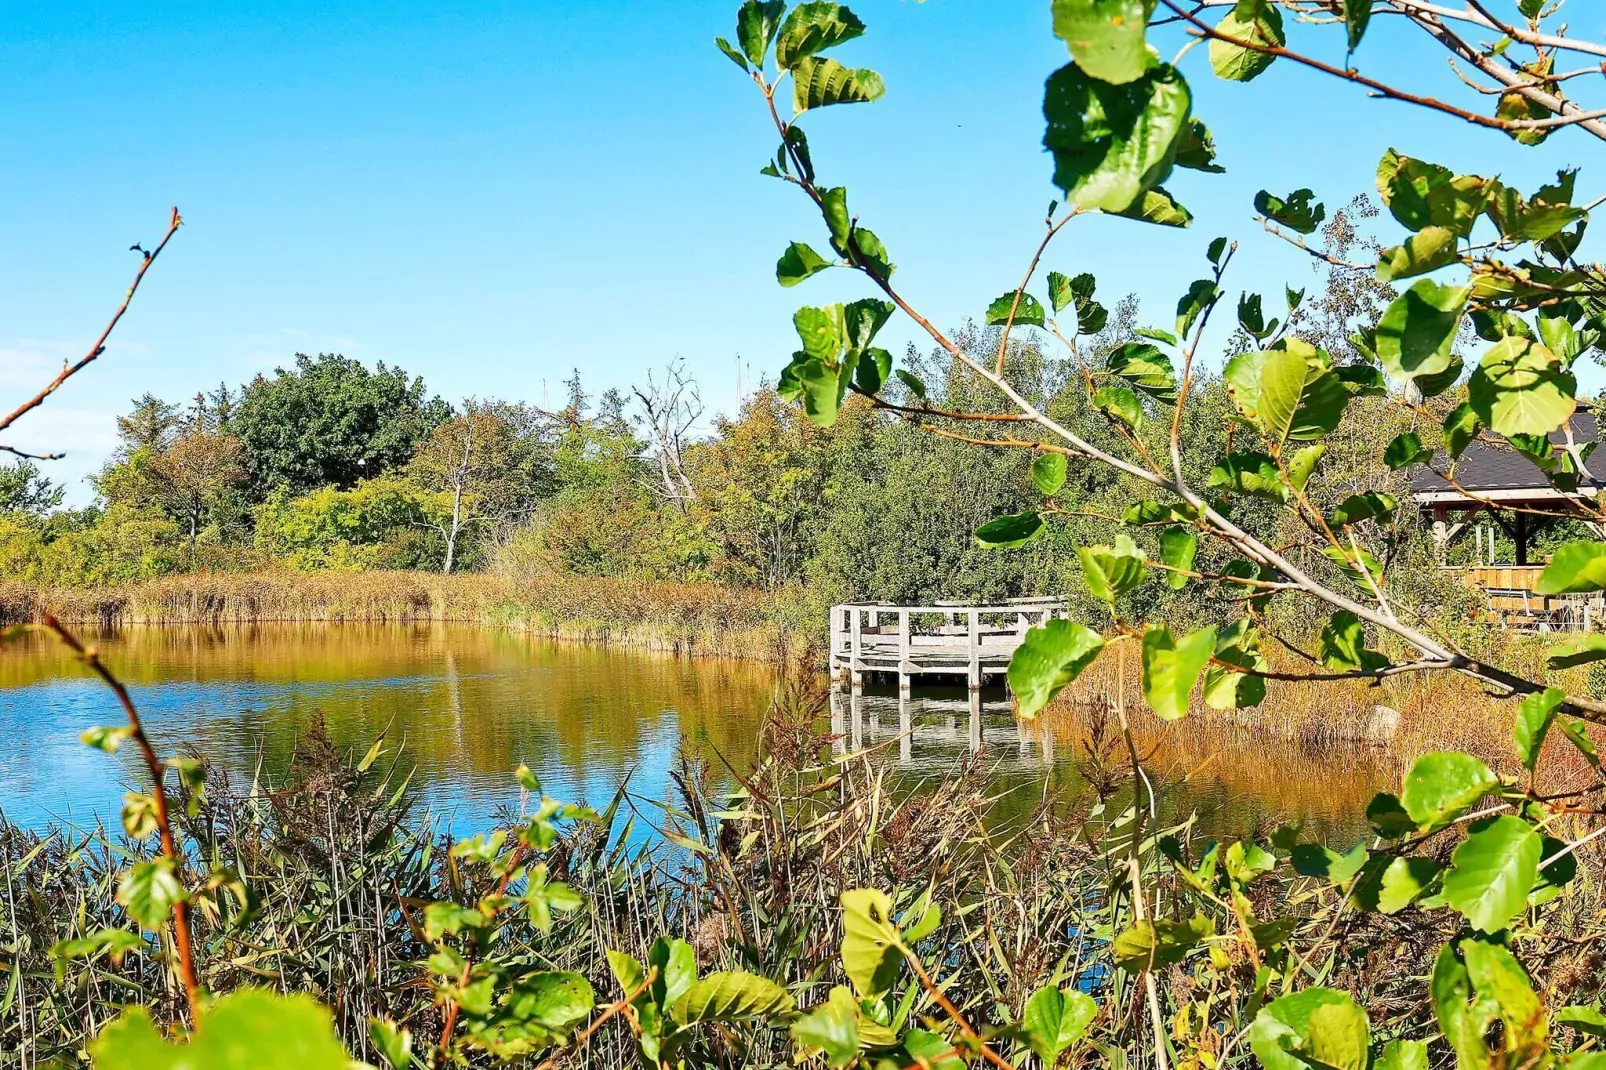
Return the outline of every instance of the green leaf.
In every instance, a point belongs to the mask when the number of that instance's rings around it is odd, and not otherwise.
[[[1105,358],[1106,369],[1156,400],[1169,404],[1175,404],[1177,386],[1174,369],[1169,358],[1153,345],[1147,343],[1129,342],[1115,347]]]
[[[1262,47],[1280,47],[1286,42],[1280,10],[1272,3],[1258,5],[1246,18],[1240,15],[1241,4],[1222,19],[1216,26],[1217,33],[1234,40]],[[1249,82],[1262,73],[1276,60],[1274,55],[1212,36],[1208,47],[1210,62],[1217,75],[1229,81]]]
[[[1046,321],[1044,308],[1030,293],[1019,292],[1017,304],[1017,292],[1012,291],[997,298],[986,310],[986,322],[989,326],[1011,324],[1042,327]]]
[[[959,1054],[954,1041],[935,1033],[919,1028],[911,1028],[902,1039],[901,1046],[906,1058],[877,1063],[878,1068],[889,1066],[899,1067],[908,1066],[918,1067],[922,1070],[967,1070],[967,1064]],[[1582,1067],[1570,1067],[1569,1070],[1587,1070]]]
[[[1176,166],[1208,173],[1225,173],[1225,168],[1216,163],[1216,150],[1211,130],[1198,118],[1191,118],[1178,139],[1175,162]],[[1213,264],[1219,264],[1220,252],[1209,258]],[[1225,245],[1225,238],[1216,239]]]
[[[1333,373],[1351,396],[1380,397],[1388,395],[1387,386],[1381,370],[1369,364],[1343,365],[1333,369]]]
[[[864,23],[846,7],[836,3],[809,0],[796,6],[781,25],[776,43],[776,60],[779,67],[790,70],[796,68],[804,58],[862,35],[865,29]]]
[[[1470,443],[1475,440],[1483,425],[1469,402],[1462,402],[1445,417],[1443,424],[1444,439],[1447,452],[1452,459],[1458,459]]]
[[[1556,550],[1542,572],[1535,586],[1536,594],[1549,595],[1592,592],[1606,589],[1606,544],[1593,541],[1577,541],[1564,544]]]
[[[1348,50],[1353,52],[1360,44],[1368,26],[1371,13],[1371,0],[1344,0],[1343,12],[1346,25]],[[1427,1070],[1424,1062],[1422,1070]]]
[[[684,940],[660,936],[649,949],[645,965],[656,968],[658,972],[648,992],[653,1002],[661,1008],[671,1008],[696,983],[696,951]]]
[[[1382,198],[1398,222],[1409,230],[1421,232],[1428,228],[1444,228],[1457,237],[1467,237],[1478,218],[1488,207],[1498,184],[1477,176],[1456,175],[1447,168],[1401,155],[1390,148],[1381,159],[1377,173],[1377,185]]]
[[[178,877],[173,862],[165,856],[133,863],[120,877],[115,899],[141,927],[147,930],[160,931],[166,923],[175,904],[186,898],[185,890]]]
[[[1054,180],[1075,207],[1120,213],[1139,201],[1142,194],[1163,182],[1171,169],[1181,136],[1188,122],[1191,97],[1185,78],[1168,64],[1155,63],[1139,79],[1119,85],[1091,78],[1072,62],[1054,73],[1046,83],[1044,109],[1047,126],[1044,142],[1056,161]]]
[[[842,966],[861,998],[874,999],[886,993],[897,979],[905,957],[900,935],[893,921],[893,902],[887,894],[875,889],[853,889],[842,893],[841,902],[844,912],[844,935],[841,947]]]
[[[1362,909],[1378,911],[1387,914],[1396,914],[1421,897],[1438,876],[1441,867],[1433,859],[1422,857],[1393,857],[1378,855],[1373,858],[1355,889],[1355,900]]]
[[[1076,548],[1087,585],[1093,596],[1112,605],[1119,596],[1133,589],[1144,580],[1146,572],[1143,554],[1130,537],[1123,533],[1116,536],[1113,546],[1099,545]]]
[[[1390,793],[1379,793],[1372,799],[1367,808],[1366,815],[1368,822],[1380,837],[1387,839],[1397,839],[1417,829],[1417,824],[1404,809],[1398,797]]]
[[[85,730],[80,736],[80,742],[112,755],[133,734],[127,726],[98,726]]]
[[[1425,463],[1431,459],[1432,451],[1424,447],[1419,436],[1414,432],[1404,432],[1393,439],[1384,450],[1383,459],[1389,468],[1396,471],[1416,464]]]
[[[1548,348],[1517,337],[1509,337],[1495,344],[1486,352],[1468,384],[1468,402],[1483,424],[1501,435],[1530,434],[1545,435],[1563,426],[1575,411],[1577,386],[1575,377],[1565,370],[1558,359]]]
[[[1159,225],[1183,228],[1190,226],[1193,218],[1190,212],[1162,187],[1157,186],[1146,191],[1127,208],[1117,213],[1123,217]]]
[[[924,401],[928,395],[923,381],[912,373],[899,368],[895,373],[896,377],[900,380],[913,396]]]
[[[1124,386],[1102,387],[1093,394],[1092,401],[1095,407],[1107,416],[1133,430],[1139,429],[1143,421],[1143,410],[1137,395],[1129,388]]]
[[[1565,698],[1565,694],[1560,688],[1550,687],[1541,692],[1528,695],[1520,704],[1514,724],[1514,737],[1518,754],[1525,768],[1531,772],[1535,769],[1542,746],[1558,708]]]
[[[157,1031],[145,1009],[135,1006],[111,1023],[89,1047],[95,1070],[349,1070],[349,1057],[335,1034],[331,1014],[308,995],[277,996],[262,990],[244,988],[212,1002],[185,1043],[170,1043]]]
[[[1323,628],[1320,637],[1321,656],[1325,666],[1336,671],[1375,671],[1388,665],[1387,659],[1380,653],[1365,648],[1364,626],[1356,614],[1347,610],[1336,611]]]
[[[718,48],[740,68],[745,72],[749,70],[749,64],[742,54],[733,47],[728,40],[722,37],[715,37],[714,42]]]
[[[1250,1045],[1265,1070],[1309,1070],[1313,1066],[1344,1070],[1366,1070],[1370,1040],[1369,1024],[1365,1013],[1347,993],[1328,988],[1312,987],[1271,1001],[1260,1010],[1250,1027]]]
[[[1352,525],[1370,519],[1385,521],[1397,508],[1397,500],[1390,494],[1378,490],[1349,495],[1331,514],[1329,523],[1334,526]]]
[[[996,517],[982,524],[975,530],[974,537],[977,544],[989,548],[1012,548],[1021,546],[1037,537],[1045,527],[1040,515],[1034,511],[1028,511],[1023,513]]]
[[[1219,710],[1252,708],[1264,700],[1266,693],[1266,681],[1262,676],[1256,675],[1270,668],[1259,651],[1259,635],[1248,617],[1235,622],[1219,635],[1213,662],[1206,668],[1203,696],[1208,705]],[[1244,671],[1233,671],[1217,662]]]
[[[784,287],[794,286],[813,275],[830,267],[831,263],[823,258],[805,243],[792,242],[778,261],[776,267],[776,279]]]
[[[519,977],[501,1008],[503,1015],[520,1023],[541,1048],[552,1042],[565,1041],[576,1026],[585,1021],[595,1006],[595,993],[589,981],[579,974],[566,971],[539,971]]]
[[[1430,226],[1408,237],[1402,245],[1387,248],[1381,253],[1376,271],[1378,280],[1386,283],[1427,273],[1456,262],[1458,255],[1456,235],[1445,227]]]
[[[1606,659],[1606,636],[1598,633],[1585,633],[1546,651],[1548,667],[1553,670],[1559,670]]]
[[[1155,0],[1053,0],[1053,32],[1065,41],[1076,64],[1091,77],[1110,83],[1120,84],[1139,79],[1148,68],[1149,56],[1144,34],[1155,5]]]
[[[775,37],[785,6],[784,0],[745,0],[737,14],[737,39],[746,57],[754,67],[762,68],[771,42]]]
[[[1512,919],[1525,908],[1528,894],[1537,879],[1542,850],[1542,837],[1525,821],[1510,815],[1504,815],[1478,825],[1451,855],[1451,868],[1443,878],[1444,901],[1463,915],[1471,926],[1485,933],[1494,933],[1506,927]]]
[[[1318,443],[1303,448],[1295,452],[1285,463],[1289,481],[1296,490],[1304,490],[1314,469],[1326,452],[1325,444]]]
[[[1175,569],[1191,570],[1198,549],[1198,540],[1194,529],[1173,525],[1162,530],[1159,537],[1160,560]],[[1172,590],[1181,590],[1189,579],[1183,572],[1167,571],[1162,579]]]
[[[1588,733],[1587,726],[1581,721],[1576,721],[1563,722],[1561,726],[1562,732],[1574,745],[1592,766],[1596,769],[1597,773],[1601,771],[1602,765],[1601,758]]]
[[[1283,480],[1274,460],[1265,454],[1256,452],[1227,454],[1212,470],[1207,479],[1208,487],[1265,498],[1285,504],[1290,498],[1289,486]]]
[[[1045,1067],[1054,1067],[1060,1055],[1083,1036],[1099,1008],[1091,997],[1077,990],[1061,990],[1049,985],[1041,989],[1030,998],[1025,1007],[1020,1029],[1030,1048],[1042,1061]]]
[[[794,110],[799,113],[819,107],[874,101],[884,95],[885,87],[881,77],[875,71],[863,68],[849,68],[830,58],[808,57],[798,61],[793,69],[794,89]]]
[[[1065,483],[1067,471],[1067,457],[1061,453],[1043,453],[1034,458],[1031,467],[1031,477],[1040,492],[1046,496],[1052,496],[1058,493]]]
[[[742,971],[716,971],[691,986],[676,1005],[673,1017],[680,1023],[688,1024],[709,1021],[727,1022],[787,1015],[793,1008],[793,999],[783,987],[770,980]]]
[[[1549,1016],[1527,973],[1508,949],[1495,943],[1474,939],[1464,939],[1460,946],[1467,971],[1473,986],[1480,996],[1492,1000],[1505,1027],[1504,1044],[1511,1066],[1537,1065],[1548,1052],[1549,1032]]]
[[[1176,312],[1175,332],[1179,338],[1185,338],[1202,314],[1218,296],[1220,290],[1212,280],[1200,279],[1191,283],[1188,290],[1178,301]]]
[[[1258,191],[1254,199],[1254,207],[1258,213],[1287,228],[1302,234],[1310,234],[1316,231],[1325,218],[1325,205],[1318,201],[1313,204],[1314,191],[1308,188],[1302,188],[1281,199],[1265,190]]]
[[[860,353],[855,368],[854,381],[858,388],[867,394],[873,395],[878,393],[890,374],[893,360],[891,352],[879,347],[870,347]]]
[[[1168,628],[1152,626],[1145,631],[1142,641],[1142,686],[1144,697],[1156,715],[1165,720],[1178,720],[1187,713],[1191,693],[1215,648],[1216,630],[1213,626],[1200,629],[1176,641]]]
[[[836,1068],[844,1067],[859,1056],[860,1044],[859,1026],[861,1011],[852,993],[844,986],[834,986],[826,1002],[798,1018],[790,1028],[791,1036],[803,1051],[819,1051],[824,1054],[829,1065]]]
[[[1445,286],[1430,280],[1420,280],[1388,306],[1378,324],[1376,352],[1386,371],[1397,378],[1438,375],[1449,367],[1454,343],[1470,291],[1467,287]]]
[[[1094,661],[1105,642],[1096,631],[1081,624],[1056,618],[1028,630],[1024,639],[1011,658],[1007,673],[1009,688],[1018,701],[1020,715],[1029,718],[1046,706],[1058,692],[1070,683]]]
[[[850,262],[856,266],[870,269],[875,277],[883,280],[890,279],[895,269],[884,245],[871,229],[861,226],[855,226],[851,234],[847,256]]]
[[[369,1025],[369,1036],[371,1044],[379,1053],[391,1070],[410,1070],[412,1063],[412,1037],[410,1029],[400,1026],[388,1019],[372,1018]]]
[[[820,211],[830,233],[833,246],[840,250],[845,249],[852,226],[852,218],[847,205],[847,192],[845,187],[831,187],[819,191],[820,195]]]
[[[1214,934],[1214,925],[1207,917],[1196,913],[1191,920],[1174,922],[1142,920],[1120,934],[1113,940],[1111,949],[1117,963],[1122,969],[1135,974],[1157,967],[1172,965],[1182,961],[1190,951]]]
[[[1498,786],[1498,779],[1485,763],[1470,755],[1461,752],[1441,751],[1426,754],[1416,759],[1403,781],[1399,802],[1420,828],[1442,827]]]
[[[1276,448],[1288,440],[1307,441],[1323,437],[1337,427],[1348,402],[1348,392],[1331,372],[1326,354],[1295,339],[1288,339],[1286,348],[1273,350],[1266,354],[1260,373],[1256,407],[1258,421],[1269,442]]]
[[[1584,1033],[1602,1039],[1606,1039],[1606,1015],[1598,1008],[1585,1005],[1572,1005],[1559,1008],[1553,1017],[1556,1022],[1566,1024]]]
[[[1053,311],[1057,314],[1070,305],[1076,300],[1076,295],[1072,288],[1072,282],[1070,277],[1058,272],[1050,271],[1047,276],[1049,300]]]
[[[1320,844],[1308,843],[1295,845],[1291,851],[1290,862],[1300,875],[1325,878],[1334,885],[1344,885],[1357,875],[1368,861],[1369,857],[1363,841],[1343,855]]]
[[[1437,955],[1430,979],[1430,994],[1441,1030],[1455,1052],[1457,1065],[1468,1070],[1489,1070],[1491,1054],[1485,1038],[1498,1010],[1493,1000],[1481,994],[1474,1000],[1471,981],[1466,968],[1457,957],[1454,944],[1446,944]]]

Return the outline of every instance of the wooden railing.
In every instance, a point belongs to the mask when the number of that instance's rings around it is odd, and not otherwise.
[[[830,658],[834,680],[845,674],[857,687],[864,672],[896,673],[901,688],[907,688],[911,677],[921,674],[965,673],[972,687],[979,687],[985,672],[1002,672],[1029,628],[1065,611],[1065,602],[1056,598],[1033,598],[982,604],[937,601],[929,605],[900,605],[885,603],[857,603],[832,606],[830,622]]]

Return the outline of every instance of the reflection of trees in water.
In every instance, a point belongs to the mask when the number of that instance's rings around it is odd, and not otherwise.
[[[102,639],[104,656],[139,692],[155,730],[181,731],[203,754],[230,758],[246,769],[260,752],[264,770],[276,778],[289,772],[297,739],[320,715],[336,745],[361,752],[383,731],[394,746],[405,740],[402,763],[416,767],[419,786],[465,777],[508,778],[520,760],[581,778],[622,776],[644,745],[673,748],[682,736],[709,757],[714,746],[732,762],[746,762],[772,693],[772,673],[765,665],[689,660],[661,653],[555,643],[504,630],[438,624],[262,625],[226,629],[137,627]],[[0,686],[18,686],[79,673],[51,644],[34,641],[0,653]]]

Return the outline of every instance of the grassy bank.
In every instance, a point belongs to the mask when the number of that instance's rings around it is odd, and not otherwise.
[[[807,613],[796,608],[795,599],[727,586],[555,576],[518,585],[494,576],[377,572],[285,572],[181,576],[110,588],[46,588],[14,583],[0,584],[0,623],[36,621],[47,611],[71,625],[111,628],[137,624],[178,625],[231,625],[273,622],[387,622],[464,621],[499,625],[561,639],[637,646],[685,654],[780,660],[805,649]]]

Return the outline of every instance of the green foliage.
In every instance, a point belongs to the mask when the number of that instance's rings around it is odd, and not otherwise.
[[[1142,639],[1142,686],[1144,697],[1156,715],[1165,720],[1178,720],[1188,712],[1190,695],[1215,649],[1216,631],[1213,627],[1201,628],[1177,641],[1168,628],[1151,626],[1144,633]]]
[[[1145,35],[1147,22],[1155,7],[1155,0],[1052,0],[1054,33],[1064,40],[1076,62],[1090,77],[1114,84],[1131,82],[1141,77],[1148,68],[1149,58]]]
[[[1257,77],[1267,69],[1276,58],[1275,54],[1264,50],[1279,48],[1285,43],[1282,15],[1278,7],[1270,3],[1241,4],[1232,9],[1215,27],[1218,36],[1212,36],[1208,47],[1211,64],[1217,75],[1230,81],[1247,82]],[[1241,13],[1247,7],[1248,15]]]
[[[1262,189],[1255,195],[1254,204],[1256,211],[1270,219],[1301,234],[1313,234],[1326,217],[1325,206],[1319,201],[1313,204],[1314,191],[1308,188],[1302,188],[1284,197],[1277,197]]]
[[[1083,625],[1065,620],[1050,620],[1043,625],[1029,629],[1023,643],[1012,657],[1008,670],[1009,686],[1019,702],[1022,717],[1032,717],[1051,701],[1054,696],[1090,665],[1104,645],[1104,640],[1098,633]]]
[[[375,477],[406,464],[419,444],[450,412],[442,400],[428,397],[422,380],[381,362],[373,372],[356,360],[333,354],[298,355],[293,370],[278,369],[272,378],[260,377],[245,386],[229,420],[230,431],[243,443],[252,497],[260,501],[273,491],[295,495],[328,485],[347,490],[363,479]]]
[[[348,1070],[349,1057],[333,1033],[330,1013],[307,996],[281,996],[243,988],[220,999],[210,1007],[191,1035],[178,1044],[169,1041],[156,1029],[144,1008],[132,1008],[104,1030],[91,1049],[95,1070],[312,1070]]]
[[[1048,128],[1043,142],[1055,159],[1054,182],[1065,192],[1068,202],[1080,208],[1122,213],[1136,203],[1142,194],[1163,182],[1171,169],[1188,120],[1192,97],[1183,76],[1165,63],[1153,64],[1138,78],[1118,86],[1092,78],[1073,62],[1049,77],[1043,106]]]

